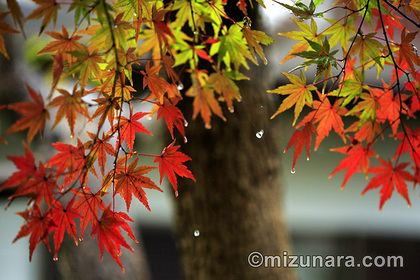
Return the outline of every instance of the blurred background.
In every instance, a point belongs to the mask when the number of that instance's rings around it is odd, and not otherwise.
[[[364,174],[357,174],[351,178],[344,189],[340,189],[345,172],[339,173],[329,180],[328,177],[343,157],[340,153],[331,153],[329,149],[345,145],[338,136],[334,135],[324,141],[316,152],[312,151],[309,162],[303,153],[298,161],[295,174],[291,174],[293,148],[281,157],[284,188],[284,212],[292,238],[293,255],[350,255],[355,257],[357,263],[364,256],[402,256],[404,260],[404,268],[345,268],[300,268],[298,272],[300,280],[368,279],[420,279],[420,268],[417,264],[420,247],[420,211],[419,190],[410,188],[409,192],[413,207],[408,207],[405,200],[395,192],[392,197],[379,212],[379,190],[370,191],[363,196],[360,195],[367,184]],[[163,186],[165,193],[147,192],[151,213],[137,203],[136,207],[131,209],[131,217],[137,221],[151,272],[154,280],[183,280],[172,231],[173,225],[173,214],[172,207],[174,196],[171,187]],[[13,213],[24,210],[26,201],[16,200],[6,211],[0,210],[0,279],[32,280],[37,279],[55,279],[51,271],[52,255],[47,252],[43,245],[38,246],[30,264],[29,259],[28,238],[12,243],[24,220]],[[13,55],[17,55],[18,65],[11,65],[2,56],[0,59],[1,75],[6,75],[6,71],[16,71],[38,90],[49,83],[40,79],[42,68],[42,58],[32,61],[38,45],[48,39],[44,35],[40,37],[28,37],[25,43],[20,36],[8,37]],[[283,22],[291,16],[275,2],[267,1],[266,27],[268,31],[278,42],[270,47],[269,66],[272,74],[280,76],[280,72],[293,68],[290,64],[279,66],[278,62],[283,59],[293,42],[280,41],[276,33],[288,31],[296,27]],[[17,134],[6,138],[10,145],[0,145],[0,184],[15,170],[12,162],[7,160],[6,155],[18,155],[23,153],[12,144],[22,142],[22,135]],[[13,92],[13,80],[9,79],[1,82],[0,95],[1,104],[25,98],[25,93]],[[283,123],[282,140],[278,145],[284,150],[294,130],[292,126],[292,116],[286,113],[280,116]],[[396,144],[388,139],[376,146],[377,153],[383,158],[392,157]],[[14,117],[10,112],[0,111],[0,128],[3,132],[13,121]],[[0,193],[0,208],[6,207],[9,193]],[[39,141],[33,144],[41,156],[44,149]],[[24,9],[31,9],[31,1],[19,1]],[[151,150],[159,151],[163,146],[158,142]],[[35,25],[25,27],[28,34],[33,34],[29,28],[39,28]],[[25,52],[23,56],[18,55],[20,51]],[[155,172],[155,183],[159,177]],[[62,135],[51,136],[60,139]],[[260,129],[256,129],[256,137]]]

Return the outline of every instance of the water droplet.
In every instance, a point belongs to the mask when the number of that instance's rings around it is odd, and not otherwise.
[[[266,57],[264,57],[264,64],[267,65],[268,63],[268,61]]]
[[[261,105],[260,108],[263,108],[263,105]]]
[[[58,257],[56,256],[54,256],[53,261],[58,261]]]
[[[200,231],[199,230],[195,230],[194,233],[195,238],[196,237],[200,236]]]
[[[205,129],[211,129],[211,125],[208,123],[205,124]]]
[[[71,134],[70,137],[71,138],[73,139],[74,138],[74,134]]]
[[[260,139],[263,137],[264,131],[265,130],[261,130],[256,133],[256,137]]]
[[[187,120],[185,118],[184,121],[184,127],[188,127],[188,123],[189,124]]]
[[[187,137],[185,135],[184,137],[184,143],[187,143],[188,141]]]
[[[183,90],[184,89],[184,85],[181,83],[177,85],[177,89],[179,90]]]
[[[234,107],[232,106],[230,107],[228,107],[228,111],[231,113],[234,113]]]
[[[81,238],[79,238],[79,242],[83,242],[83,239]]]
[[[195,35],[199,33],[197,31],[193,31],[194,36]]]
[[[295,169],[293,167],[291,170],[291,174],[295,174]]]
[[[307,157],[307,161],[311,160],[309,159],[311,158]]]
[[[178,191],[176,189],[175,194],[175,196],[178,197]]]
[[[150,116],[147,117],[148,120],[152,120],[152,117]]]

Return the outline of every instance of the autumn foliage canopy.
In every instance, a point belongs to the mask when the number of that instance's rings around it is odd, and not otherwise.
[[[145,188],[163,192],[159,186],[165,176],[178,196],[177,181],[179,177],[196,180],[185,164],[192,159],[180,151],[179,139],[186,142],[185,132],[188,123],[178,105],[185,98],[193,98],[193,120],[200,116],[206,128],[211,129],[211,119],[215,117],[228,121],[223,112],[222,105],[233,113],[234,103],[242,100],[236,81],[253,78],[243,74],[250,64],[268,63],[261,46],[273,44],[274,40],[261,31],[254,30],[246,11],[265,6],[263,1],[234,0],[244,15],[242,22],[233,20],[227,7],[227,0],[194,1],[102,0],[33,0],[36,6],[28,15],[23,15],[17,0],[8,0],[6,10],[0,12],[0,52],[9,59],[3,35],[24,32],[24,22],[37,19],[40,24],[39,33],[50,39],[38,54],[49,54],[52,62],[51,88],[44,92],[32,85],[24,85],[29,96],[27,101],[0,105],[0,110],[13,110],[22,116],[4,132],[0,141],[6,145],[8,134],[25,131],[24,155],[8,156],[17,170],[0,186],[0,190],[14,188],[9,202],[21,197],[28,198],[27,208],[18,213],[25,221],[15,239],[29,237],[30,259],[37,245],[42,242],[50,249],[50,237],[53,241],[55,260],[65,233],[69,234],[77,245],[89,226],[91,236],[97,239],[102,259],[104,247],[121,267],[121,247],[132,250],[122,234],[136,240],[128,222],[134,222],[129,216],[131,204],[140,202],[150,211]],[[407,189],[420,181],[420,129],[416,127],[415,119],[420,107],[420,59],[414,45],[420,24],[420,7],[418,1],[388,1],[378,0],[338,1],[331,7],[320,6],[321,0],[305,4],[299,1],[292,5],[276,2],[292,13],[297,30],[278,34],[297,41],[283,61],[296,60],[296,68],[282,74],[290,82],[266,93],[282,95],[281,104],[273,117],[293,108],[295,130],[285,150],[295,147],[292,173],[304,147],[309,158],[313,137],[315,151],[332,130],[343,139],[344,147],[330,149],[345,156],[330,176],[345,171],[342,188],[354,174],[361,172],[370,178],[364,192],[380,187],[380,210],[395,190],[411,205]],[[143,137],[154,137],[144,124],[146,122],[164,122],[173,140],[156,155],[144,153],[136,143]],[[52,143],[54,154],[44,159],[36,159],[30,146],[33,139],[56,129],[59,125],[67,127],[70,137],[67,141]],[[375,152],[375,144],[385,137],[392,138],[399,143],[393,157],[388,159],[382,158]],[[74,27],[60,26],[58,13],[70,13],[74,18]],[[158,169],[160,180],[159,185],[150,178],[149,172]],[[76,123],[84,123],[85,131],[75,131]],[[180,76],[189,78],[188,87],[184,89]],[[118,201],[123,201],[125,211],[116,211]],[[373,71],[376,80],[366,79]],[[151,158],[154,163],[146,164],[145,158]],[[316,70],[315,78],[307,73]],[[91,183],[95,178],[103,184]],[[142,85],[135,90],[134,83]]]

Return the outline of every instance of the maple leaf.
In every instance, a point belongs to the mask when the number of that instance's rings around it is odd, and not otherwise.
[[[400,117],[403,113],[408,111],[408,106],[404,102],[410,96],[403,94],[397,94],[394,96],[393,90],[382,80],[384,90],[376,90],[376,95],[378,99],[380,106],[380,110],[377,110],[376,115],[377,119],[382,123],[386,121],[390,122],[393,134],[396,134],[400,123]]]
[[[154,163],[159,163],[160,185],[165,174],[172,185],[174,189],[176,197],[178,195],[177,186],[177,181],[176,174],[182,177],[189,178],[195,182],[195,178],[191,172],[187,168],[183,163],[192,159],[178,150],[181,146],[174,146],[175,140],[170,144],[164,148],[160,156],[155,156]]]
[[[60,121],[61,121],[65,115],[70,128],[72,139],[74,136],[74,128],[77,117],[77,112],[83,115],[91,121],[87,108],[86,103],[82,99],[84,92],[82,89],[77,90],[77,83],[76,83],[73,90],[73,92],[71,95],[66,89],[56,89],[61,95],[53,99],[47,107],[54,107],[59,106],[55,119],[54,124],[51,129],[52,131]]]
[[[98,218],[98,210],[105,210],[106,208],[101,195],[101,190],[95,193],[91,192],[91,191],[88,187],[84,187],[79,189],[82,191],[71,189],[71,190],[75,195],[79,197],[79,198],[75,203],[73,208],[77,209],[80,212],[81,216],[80,230],[81,240],[83,240],[84,231],[87,227],[89,222],[91,222],[92,228],[96,225]]]
[[[24,147],[25,151],[25,156],[7,156],[8,159],[12,161],[19,170],[15,172],[0,186],[0,191],[4,190],[4,189],[22,185],[25,185],[33,176],[33,175],[37,170],[35,163],[33,154],[31,150],[25,145]]]
[[[105,169],[106,158],[107,158],[106,154],[108,154],[112,156],[116,156],[116,152],[113,147],[110,143],[108,143],[111,139],[113,137],[109,136],[102,135],[102,139],[100,138],[95,134],[88,131],[86,131],[86,132],[92,140],[85,143],[85,147],[91,149],[90,153],[89,154],[91,158],[92,162],[92,165],[98,158],[99,165],[102,175],[104,175]]]
[[[24,32],[23,23],[23,19],[24,19],[22,11],[19,4],[16,0],[7,0],[7,5],[13,18],[15,25],[19,25],[19,26],[21,30],[23,34]]]
[[[400,20],[401,20],[401,17],[396,16],[392,14],[389,14],[381,12],[380,16],[379,13],[378,9],[374,8],[372,8],[373,15],[377,17],[378,17],[376,25],[375,32],[382,28],[382,25],[386,30],[387,34],[391,40],[394,40],[394,28],[396,28],[402,31],[404,27]]]
[[[153,135],[144,127],[142,123],[137,120],[147,115],[149,113],[142,112],[138,112],[133,115],[132,110],[130,110],[130,115],[129,119],[122,116],[119,118],[119,122],[114,125],[111,131],[119,130],[119,137],[118,141],[121,145],[126,139],[126,142],[130,152],[132,152],[135,138],[135,132],[150,134],[148,135]],[[118,119],[118,117],[115,118]]]
[[[381,109],[380,104],[376,95],[376,89],[370,89],[370,94],[368,93],[362,93],[361,96],[362,101],[361,101],[354,106],[347,114],[348,115],[358,115],[359,119],[360,119],[359,124],[360,127],[361,125],[369,120],[373,122],[375,121],[376,117],[376,113]]]
[[[146,65],[145,71],[141,71],[141,72],[144,76],[143,81],[143,90],[147,86],[156,99],[161,103],[163,103],[163,99],[164,93],[165,93],[168,86],[168,84],[163,78],[159,76],[159,72],[161,67],[161,65],[155,65],[151,67],[149,61]]]
[[[408,151],[410,151],[410,156],[417,167],[418,166],[420,165],[420,128],[417,128],[414,132],[411,127],[405,126],[404,131],[398,132],[395,136],[396,139],[402,139],[402,140],[397,148],[394,156],[393,159],[394,160],[400,156]]]
[[[225,101],[229,111],[232,112],[234,111],[233,104],[232,100],[236,99],[239,103],[241,100],[241,96],[238,87],[233,80],[242,80],[246,79],[249,80],[249,78],[241,74],[237,71],[229,71],[223,70],[220,72],[216,72],[211,74],[208,79],[207,83],[212,85],[216,92],[222,95],[224,100]]]
[[[250,49],[251,56],[254,58],[253,60],[256,65],[258,65],[258,63],[255,57],[255,52],[258,52],[257,53],[264,62],[265,66],[267,64],[267,60],[265,56],[262,48],[260,44],[268,45],[274,43],[274,40],[263,32],[262,31],[252,30],[250,28],[250,24],[246,23],[243,28],[243,33],[247,43]]]
[[[114,260],[118,263],[121,269],[124,274],[123,266],[119,257],[121,254],[121,245],[131,251],[134,251],[127,243],[121,233],[120,227],[126,229],[129,227],[125,220],[132,221],[127,215],[122,215],[117,213],[110,210],[111,203],[104,211],[101,217],[92,230],[91,236],[97,236],[98,244],[100,251],[100,257],[102,262],[104,247],[110,254]],[[134,237],[131,233],[130,236],[132,238]]]
[[[73,206],[76,197],[73,197],[67,204],[65,209],[60,202],[54,200],[54,207],[52,211],[52,215],[53,221],[55,225],[54,234],[53,236],[55,249],[54,259],[56,260],[59,249],[61,244],[63,240],[65,231],[67,231],[74,240],[76,245],[78,245],[76,224],[74,220],[75,218],[79,218],[82,216],[78,212]]]
[[[31,88],[27,85],[25,85],[28,92],[33,102],[25,101],[7,105],[7,108],[18,112],[24,115],[11,126],[5,133],[5,135],[23,130],[28,129],[27,136],[27,140],[28,144],[31,143],[36,133],[40,131],[42,137],[45,126],[46,120],[48,120],[50,116],[44,105],[44,101],[42,95],[36,92]]]
[[[83,37],[79,35],[75,35],[69,36],[68,32],[65,26],[63,24],[61,33],[57,31],[46,31],[45,33],[55,39],[46,45],[42,50],[38,52],[39,55],[46,53],[56,52],[60,53],[63,59],[67,61],[70,66],[75,62],[77,58],[71,54],[75,51],[83,51],[85,47],[78,41]]]
[[[284,33],[278,33],[278,35],[287,37],[287,38],[298,41],[291,49],[284,59],[279,63],[281,64],[290,59],[295,57],[294,53],[298,53],[307,50],[310,46],[307,40],[315,42],[321,44],[322,40],[324,39],[324,35],[317,33],[317,26],[315,21],[311,17],[311,24],[310,26],[301,21],[291,18],[298,26],[302,31],[295,31]]]
[[[98,128],[102,127],[106,119],[108,119],[110,126],[111,124],[112,127],[115,113],[115,111],[120,110],[121,99],[120,97],[116,97],[110,96],[105,93],[103,93],[104,97],[92,100],[95,102],[97,102],[98,106],[97,110],[96,110],[92,116],[92,120],[93,119],[100,116],[100,119],[98,123]]]
[[[127,211],[129,211],[133,193],[135,197],[136,197],[144,204],[146,208],[150,211],[145,191],[142,189],[145,188],[154,189],[163,192],[150,178],[141,175],[147,174],[150,171],[157,168],[156,167],[142,166],[137,166],[138,158],[133,161],[127,167],[127,158],[123,158],[122,161],[118,161],[116,171],[115,170],[116,175],[115,176],[116,186],[114,195],[119,193],[126,202],[127,207]],[[114,169],[110,172],[114,173]]]
[[[312,107],[312,100],[313,100],[311,91],[317,90],[317,88],[313,85],[306,86],[306,77],[301,70],[301,76],[300,78],[294,75],[282,72],[282,74],[288,78],[291,83],[283,86],[278,87],[277,89],[267,91],[270,93],[275,93],[283,95],[288,95],[282,102],[279,108],[275,114],[271,116],[271,119],[295,105],[294,115],[295,115],[293,126],[296,121],[306,102]]]
[[[26,220],[24,224],[13,241],[13,243],[23,237],[30,235],[29,242],[29,246],[30,254],[29,259],[31,262],[33,253],[37,245],[42,241],[50,252],[50,248],[48,234],[53,230],[54,226],[52,219],[51,211],[48,210],[42,215],[41,210],[38,205],[33,205],[30,209],[23,212],[17,212],[18,216],[19,215]]]
[[[32,174],[32,178],[24,184],[20,184],[18,188],[8,200],[13,200],[18,197],[26,196],[30,197],[30,200],[35,200],[35,205],[40,205],[43,198],[46,204],[51,207],[53,205],[54,197],[54,190],[59,190],[56,180],[54,180],[51,172],[47,175],[47,171],[44,165],[40,161],[39,166],[39,170],[38,170]]]
[[[342,23],[334,19],[324,19],[332,25],[322,33],[326,35],[332,35],[328,40],[331,47],[333,47],[340,42],[340,46],[346,54],[348,50],[349,35],[357,33],[357,28],[354,24],[356,17],[349,16],[345,22],[346,23]]]
[[[295,168],[296,162],[302,151],[305,145],[306,145],[307,158],[309,161],[310,155],[310,150],[312,138],[312,133],[316,134],[316,129],[313,124],[312,122],[307,122],[303,128],[302,130],[296,130],[293,134],[285,150],[284,151],[285,154],[289,148],[296,144],[295,148],[294,155],[293,163],[291,171],[293,173],[295,173]]]
[[[347,109],[341,106],[343,99],[338,99],[332,106],[326,95],[317,94],[321,101],[313,101],[313,110],[298,124],[296,128],[300,127],[313,119],[313,124],[320,122],[316,129],[317,133],[315,146],[314,150],[316,151],[323,139],[328,136],[332,128],[343,140],[345,143],[344,128],[344,124],[341,117],[347,114]]]
[[[353,46],[349,52],[349,56],[354,56],[357,52],[359,55],[359,61],[362,66],[367,67],[371,64],[367,64],[370,57],[375,62],[380,65],[381,65],[380,59],[382,55],[382,51],[383,47],[381,43],[373,37],[377,34],[375,33],[369,33],[371,34],[357,36],[354,40]]]
[[[382,186],[380,192],[381,195],[380,200],[380,209],[381,211],[385,202],[391,197],[395,187],[400,195],[405,199],[411,208],[411,205],[408,194],[406,182],[404,181],[414,181],[413,176],[408,172],[403,170],[411,163],[401,163],[394,166],[390,160],[386,161],[382,159],[379,159],[381,166],[376,166],[369,168],[369,173],[373,173],[378,174],[372,178],[367,186],[362,193],[363,195],[368,191]]]
[[[347,170],[342,184],[341,189],[343,189],[348,180],[357,172],[362,171],[365,175],[367,177],[370,162],[370,158],[378,155],[369,147],[365,147],[356,140],[352,140],[355,144],[338,148],[336,148],[330,150],[338,152],[348,155],[340,163],[330,175],[329,179],[337,173],[347,168]]]
[[[90,159],[90,166],[87,165],[87,161],[88,157],[85,154],[85,147],[83,143],[78,139],[78,143],[77,147],[73,146],[74,145],[60,143],[60,142],[51,144],[61,153],[59,153],[53,156],[50,159],[46,164],[47,167],[57,167],[56,174],[56,178],[60,177],[64,172],[67,169],[63,183],[63,187],[67,185],[78,177],[79,175],[84,169],[89,170],[97,177],[96,171]],[[87,172],[86,174],[86,178],[81,177],[80,180],[87,180]]]
[[[11,59],[10,58],[6,50],[6,48],[2,34],[6,34],[19,33],[19,32],[20,31],[16,30],[9,25],[3,22],[0,22],[0,53],[2,53],[7,59]],[[0,21],[2,21],[9,13],[7,12],[5,13],[0,13]]]
[[[97,78],[102,77],[102,71],[100,68],[99,64],[105,62],[101,54],[99,54],[97,49],[91,51],[90,52],[88,48],[84,47],[83,51],[73,51],[72,54],[78,58],[76,62],[72,64],[67,73],[69,75],[79,72],[79,82],[81,87],[84,88],[86,87],[89,80],[90,80],[93,74]]]
[[[157,116],[157,120],[163,117],[165,121],[172,138],[174,140],[173,130],[174,125],[181,134],[185,140],[185,133],[184,129],[186,122],[185,118],[180,109],[176,105],[179,99],[177,98],[173,98],[170,100],[164,97],[164,101],[162,104],[158,103]]]
[[[418,66],[420,66],[420,59],[418,55],[411,42],[413,41],[418,33],[419,32],[413,32],[411,33],[407,32],[405,28],[404,28],[401,33],[401,43],[398,51],[397,52],[399,56],[398,55],[398,60],[401,65],[403,61],[407,63],[412,73],[415,73],[416,71],[414,64]]]
[[[38,19],[43,18],[41,25],[41,28],[39,34],[41,34],[51,21],[52,19],[56,24],[57,14],[61,7],[59,3],[55,0],[34,0],[32,1],[41,7],[36,8],[38,9],[33,10],[31,14],[26,17],[26,20],[33,19]]]

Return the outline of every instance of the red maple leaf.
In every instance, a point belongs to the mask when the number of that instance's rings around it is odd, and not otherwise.
[[[99,165],[102,175],[104,175],[105,170],[106,158],[107,158],[106,154],[113,156],[117,155],[113,147],[110,143],[107,143],[110,141],[112,137],[103,135],[101,140],[96,134],[86,131],[89,136],[92,140],[85,143],[85,147],[89,148],[92,150],[89,154],[91,158],[92,162],[91,164],[93,164],[98,158]]]
[[[96,225],[98,218],[98,210],[105,210],[106,208],[101,195],[100,191],[93,193],[88,187],[84,187],[79,190],[72,189],[72,192],[80,198],[75,202],[74,207],[76,209],[81,213],[81,219],[80,230],[81,240],[83,240],[83,235],[86,228],[91,221],[92,228]]]
[[[126,202],[127,206],[127,211],[129,211],[133,193],[144,205],[150,211],[145,191],[142,189],[145,188],[154,189],[163,192],[150,178],[141,175],[143,175],[156,168],[157,167],[141,166],[137,166],[138,158],[137,158],[128,165],[126,163],[127,158],[126,157],[117,163],[115,180],[116,182],[116,186],[114,195],[119,193]],[[114,169],[110,172],[114,173]]]
[[[78,146],[76,147],[72,145],[60,143],[60,142],[51,144],[61,153],[59,153],[50,158],[50,159],[46,164],[47,167],[57,167],[56,174],[56,179],[62,175],[67,168],[67,173],[65,173],[65,178],[63,182],[63,186],[65,186],[76,179],[85,167],[88,167],[93,174],[97,177],[94,165],[86,166],[86,161],[87,157],[85,154],[85,148],[83,143],[78,139]],[[79,179],[87,181],[87,176],[86,178],[81,178]]]
[[[74,220],[75,218],[79,218],[82,216],[78,212],[73,206],[76,197],[73,197],[68,203],[65,209],[60,202],[54,200],[54,207],[52,211],[53,221],[56,227],[55,228],[53,237],[54,239],[55,253],[54,258],[56,261],[58,252],[64,236],[66,230],[74,240],[77,246],[78,243],[77,236],[76,224]]]
[[[124,238],[121,234],[121,228],[127,231],[129,227],[125,220],[133,222],[126,214],[117,213],[110,210],[110,204],[104,211],[101,217],[94,227],[91,234],[92,236],[97,235],[98,245],[100,250],[101,260],[102,262],[103,255],[103,251],[104,247],[110,254],[114,260],[118,263],[121,269],[124,274],[124,272],[121,261],[119,257],[121,254],[121,246],[125,247],[131,251],[133,250],[127,243]],[[137,242],[134,237],[130,229],[128,233],[131,238]]]
[[[44,101],[42,95],[38,93],[31,88],[27,85],[25,85],[28,92],[33,102],[27,101],[20,102],[13,104],[9,104],[7,108],[18,112],[24,115],[11,126],[5,133],[5,135],[28,129],[27,136],[27,142],[31,143],[34,137],[39,130],[42,137],[45,126],[46,120],[48,120],[50,116],[44,105]]]
[[[113,127],[111,131],[116,131],[119,125],[119,137],[118,142],[123,143],[127,139],[127,145],[130,152],[132,152],[135,138],[135,133],[137,132],[142,133],[146,133],[152,135],[138,120],[143,117],[149,113],[139,112],[133,115],[131,109],[130,111],[130,115],[129,119],[121,116],[118,124],[118,121]],[[115,118],[118,119],[118,117]]]
[[[48,234],[54,229],[54,224],[52,220],[51,211],[47,211],[42,215],[41,210],[38,205],[34,205],[30,209],[23,212],[18,212],[16,213],[25,219],[25,224],[21,228],[19,232],[13,241],[14,243],[21,238],[30,235],[29,242],[29,246],[30,254],[29,259],[31,262],[33,252],[38,244],[42,241],[50,252],[50,248]]]
[[[164,148],[160,156],[155,156],[154,163],[159,163],[160,185],[165,174],[166,174],[170,183],[171,183],[174,189],[176,197],[178,195],[177,186],[177,181],[176,174],[182,177],[189,178],[195,182],[195,178],[191,172],[183,163],[192,159],[181,152],[177,151],[181,146],[174,146],[175,139],[171,144]]]
[[[33,173],[30,180],[28,180],[25,184],[21,184],[11,197],[8,200],[12,200],[18,197],[26,196],[30,197],[31,200],[35,200],[35,205],[40,205],[43,198],[46,204],[51,207],[53,205],[54,197],[54,190],[58,190],[59,188],[56,181],[52,177],[52,173],[47,174],[47,171],[44,165],[40,161],[39,166],[39,170]]]
[[[356,142],[356,144],[333,149],[330,151],[336,151],[348,155],[347,157],[343,159],[340,163],[330,175],[329,179],[337,173],[347,168],[347,170],[342,184],[341,189],[343,189],[348,180],[357,172],[361,170],[365,175],[367,177],[368,170],[370,162],[370,157],[377,156],[375,152],[371,149],[369,147],[365,147],[361,144],[356,141],[358,140],[352,140],[352,142]]]
[[[409,181],[413,182],[414,180],[413,176],[408,172],[403,170],[411,163],[402,163],[395,166],[392,164],[390,160],[386,161],[380,158],[379,161],[382,166],[376,166],[369,168],[369,172],[377,174],[375,177],[371,179],[369,183],[362,193],[363,196],[367,191],[382,186],[380,192],[381,195],[380,200],[380,210],[381,210],[385,202],[391,197],[395,187],[400,194],[407,202],[410,207],[411,205],[408,195],[407,186],[405,181]]]
[[[310,154],[310,150],[312,138],[312,133],[316,134],[316,130],[312,122],[307,122],[302,130],[296,130],[293,134],[285,150],[284,149],[284,153],[286,153],[288,149],[292,146],[296,144],[295,148],[294,155],[293,163],[291,171],[293,173],[295,172],[295,168],[296,162],[304,147],[306,144],[307,158],[309,161]]]
[[[400,63],[404,60],[408,65],[413,75],[416,71],[414,64],[418,66],[420,66],[420,59],[414,48],[412,43],[411,43],[415,38],[418,33],[419,32],[407,32],[405,28],[404,28],[401,33],[401,42],[400,47],[398,51],[399,58],[398,61]]]
[[[158,120],[163,117],[165,121],[172,138],[173,139],[174,139],[173,130],[174,125],[179,131],[184,138],[185,143],[186,141],[184,128],[186,120],[184,116],[179,108],[175,106],[179,99],[175,98],[172,98],[173,103],[168,99],[165,98],[163,103],[158,105],[157,116],[157,120]]]
[[[28,180],[32,178],[33,174],[37,171],[37,167],[35,166],[34,157],[30,149],[26,146],[24,146],[25,150],[25,156],[7,156],[8,159],[13,161],[13,162],[18,169],[18,171],[14,172],[0,187],[0,191],[4,190],[4,189],[22,185],[22,184],[26,184]]]

